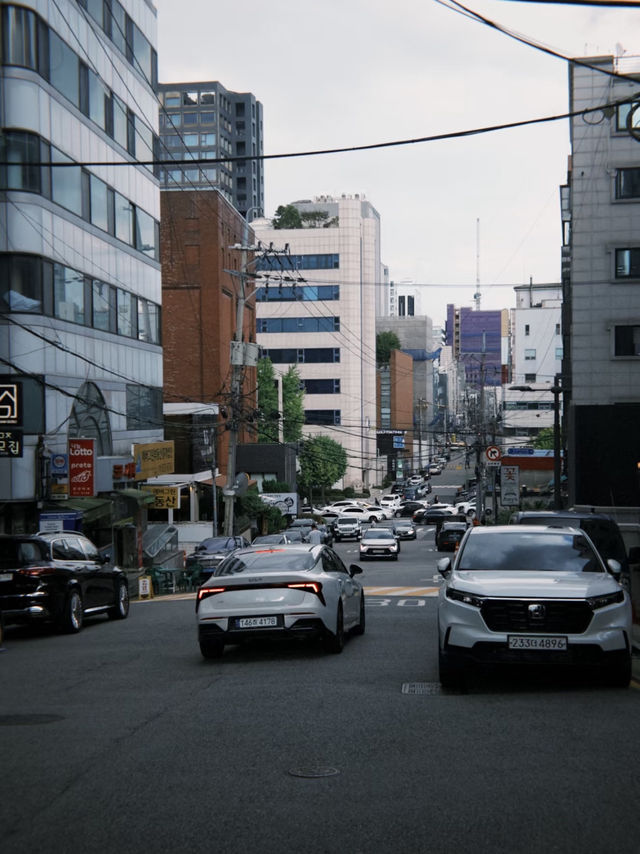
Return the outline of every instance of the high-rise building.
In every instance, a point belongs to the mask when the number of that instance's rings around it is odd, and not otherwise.
[[[640,58],[602,56],[584,59],[570,65],[571,153],[568,187],[563,188],[563,218],[571,233],[563,254],[568,262],[568,274],[564,281],[565,334],[569,336],[565,349],[561,383],[564,389],[568,459],[569,500],[571,504],[640,506],[639,462],[640,376],[640,111],[637,93],[640,79]]]
[[[344,479],[344,486],[367,487],[373,485],[376,457],[376,293],[384,278],[380,255],[380,220],[378,212],[364,197],[343,195],[339,197],[322,196],[312,200],[292,203],[300,215],[300,228],[274,228],[271,220],[257,219],[251,223],[257,239],[280,249],[289,248],[288,256],[267,260],[258,270],[262,276],[257,285],[257,341],[274,364],[277,373],[284,373],[292,363],[298,370],[305,389],[304,436],[326,435],[343,445],[347,453],[348,469]]]
[[[122,463],[131,458],[131,445],[162,439],[161,275],[159,257],[160,193],[153,167],[140,164],[152,160],[158,120],[156,88],[156,13],[152,4],[143,0],[25,2],[0,6],[3,39],[1,95],[0,188],[0,330],[0,498],[3,502],[2,530],[14,532],[37,529],[40,512],[74,486],[66,456],[69,439],[93,440],[93,481],[86,484],[85,495],[108,494],[116,480],[134,476]],[[111,502],[80,498],[59,503],[58,509],[90,514],[97,526],[103,511],[109,522],[101,528],[110,539]]]
[[[214,82],[164,83],[159,84],[160,100],[160,160],[195,161],[164,166],[161,170],[161,187],[168,190],[216,188],[245,217],[263,213],[264,197],[263,160],[250,158],[263,155],[263,105],[250,93],[238,93],[227,90],[220,82]],[[224,160],[225,157],[241,157],[246,154],[248,159]],[[205,161],[209,159],[220,161],[207,165]]]

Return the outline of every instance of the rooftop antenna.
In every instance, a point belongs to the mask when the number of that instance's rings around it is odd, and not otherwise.
[[[480,221],[478,217],[476,220],[476,291],[474,294],[475,310],[480,311],[481,292],[480,294]]]

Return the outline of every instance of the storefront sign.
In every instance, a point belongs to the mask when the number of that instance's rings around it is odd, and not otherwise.
[[[174,441],[161,442],[133,445],[133,454],[135,466],[135,481],[142,480],[164,474],[172,474],[175,468],[174,457]]]
[[[22,426],[22,384],[19,382],[7,382],[5,381],[0,384],[0,426]]]
[[[68,455],[56,453],[51,456],[50,461],[50,472],[52,476],[59,477],[66,477],[68,474]]]
[[[155,496],[155,503],[150,506],[154,509],[179,509],[180,505],[180,491],[179,487],[168,487],[146,486],[145,491],[150,492]]]
[[[93,497],[95,493],[95,439],[68,439],[69,470],[69,497]]]
[[[5,457],[18,458],[23,456],[23,444],[21,431],[11,430],[0,430],[0,457]]]
[[[501,502],[504,507],[518,507],[520,498],[519,471],[519,466],[509,466],[503,465],[501,469]]]

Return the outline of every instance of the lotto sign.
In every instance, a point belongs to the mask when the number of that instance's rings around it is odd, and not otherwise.
[[[68,493],[70,497],[95,497],[95,439],[68,439],[69,488]]]

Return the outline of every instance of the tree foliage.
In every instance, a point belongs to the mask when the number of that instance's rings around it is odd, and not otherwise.
[[[532,441],[535,449],[554,449],[554,428],[542,428]]]
[[[282,378],[283,410],[283,438],[285,442],[296,442],[301,438],[304,419],[304,393],[300,376],[296,367],[292,364]]]
[[[396,333],[391,331],[382,331],[376,335],[376,360],[378,364],[389,364],[391,351],[395,349],[400,349],[401,344]]]
[[[273,229],[299,229],[303,227],[301,216],[297,208],[293,205],[287,205],[278,207],[272,220]]]
[[[329,488],[344,475],[347,469],[347,456],[345,450],[340,444],[326,436],[317,436],[304,441],[299,459],[300,463],[299,483],[301,487],[310,490],[315,487],[320,489],[323,497],[325,490]]]
[[[278,391],[275,373],[272,362],[269,358],[263,358],[258,360],[257,371],[258,406],[262,415],[258,422],[258,443],[271,443],[278,442],[279,434],[278,421],[279,417],[278,406]]]

